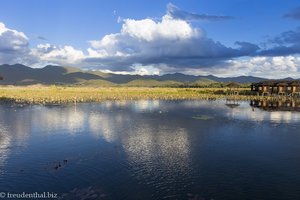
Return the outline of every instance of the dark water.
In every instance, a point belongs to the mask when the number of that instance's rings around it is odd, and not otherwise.
[[[99,104],[86,104],[59,106],[18,106],[0,105],[0,192],[11,193],[53,192],[65,199],[210,199],[218,200],[237,199],[300,199],[300,113],[287,111],[265,111],[258,108],[251,108],[248,102],[241,102],[239,106],[225,105],[226,101],[138,101],[134,102],[107,102]]]

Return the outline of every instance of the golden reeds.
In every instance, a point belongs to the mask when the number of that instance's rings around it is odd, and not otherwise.
[[[239,89],[239,95],[229,96],[231,95],[226,95],[228,90],[227,88],[154,88],[132,87],[101,87],[97,88],[91,87],[74,87],[52,86],[29,86],[25,87],[13,86],[7,86],[5,87],[0,87],[0,101],[5,102],[9,102],[29,104],[63,104],[70,103],[93,102],[101,102],[105,100],[130,100],[149,99],[172,100],[181,100],[204,99],[210,100],[221,99],[252,100],[271,99],[276,97],[264,97],[253,95],[252,96],[248,89],[242,88]]]

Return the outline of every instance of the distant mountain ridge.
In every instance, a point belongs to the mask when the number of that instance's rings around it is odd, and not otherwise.
[[[104,73],[99,71],[83,70],[73,67],[67,67],[48,65],[43,68],[33,68],[19,64],[11,65],[5,64],[0,66],[0,74],[4,79],[0,81],[0,85],[21,85],[42,84],[51,85],[49,84],[78,85],[99,85],[112,86],[118,84],[124,84],[130,86],[159,86],[168,85],[172,86],[187,83],[212,83],[221,82],[226,83],[230,82],[245,83],[259,82],[268,79],[251,76],[243,76],[222,78],[211,75],[205,76],[186,75],[181,73],[167,74],[161,76],[157,75],[147,75],[143,76],[139,75],[124,75],[109,73]]]

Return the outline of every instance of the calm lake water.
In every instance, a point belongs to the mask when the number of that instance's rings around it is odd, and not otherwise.
[[[250,106],[250,102],[239,102],[239,105],[228,105],[226,101],[142,101],[105,102],[97,104],[86,104],[55,106],[34,106],[0,105],[0,192],[20,193],[47,192],[57,193],[62,199],[200,199],[204,200],[283,199],[300,199],[300,113],[291,111],[268,111]]]

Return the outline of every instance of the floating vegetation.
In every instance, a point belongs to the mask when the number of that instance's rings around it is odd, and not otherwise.
[[[214,118],[214,117],[206,115],[199,115],[192,117],[193,119],[200,120],[209,120]]]
[[[201,99],[210,100],[223,99],[248,100],[258,100],[267,98],[271,99],[276,97],[264,97],[248,94],[249,90],[250,89],[240,88],[239,95],[226,95],[227,88],[166,88],[134,87],[101,87],[97,88],[91,87],[75,87],[53,86],[10,86],[0,87],[0,102],[5,103],[30,104],[52,105],[57,104],[57,105],[71,103],[94,102],[101,102],[107,100],[138,100],[143,99],[148,100],[190,100]]]

